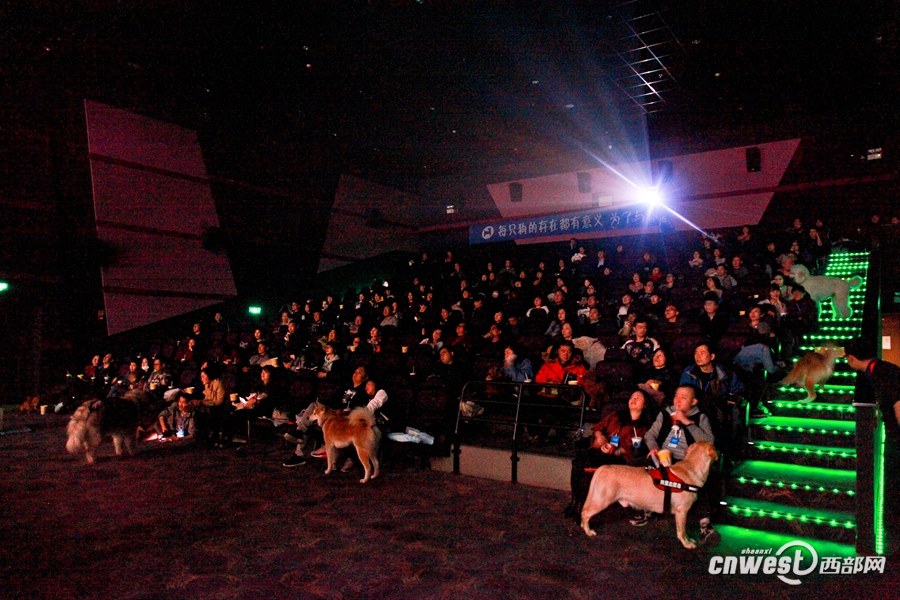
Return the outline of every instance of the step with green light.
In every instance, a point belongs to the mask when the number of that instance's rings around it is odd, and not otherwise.
[[[851,437],[855,435],[856,425],[854,421],[846,421],[793,417],[775,416],[751,419],[750,424],[768,431],[805,434],[838,436],[843,437]]]
[[[843,529],[856,529],[855,515],[851,512],[822,509],[811,509],[780,504],[773,502],[732,497],[728,497],[724,500],[728,511],[732,516],[747,518],[759,518],[782,519],[810,525]]]
[[[856,448],[849,448],[780,442],[774,441],[755,441],[747,443],[758,451],[769,453],[778,460],[792,456],[825,459],[831,459],[856,460]]]
[[[716,525],[715,527],[720,534],[723,541],[715,549],[715,553],[727,556],[740,555],[744,549],[772,549],[773,553],[786,544],[799,541],[807,543],[815,549],[819,557],[856,557],[855,545],[844,544],[807,537],[770,532],[731,525]]]
[[[823,412],[827,414],[832,413],[836,415],[846,416],[855,414],[856,410],[852,404],[833,403],[817,402],[805,402],[779,399],[772,402],[776,409],[796,411],[803,413]]]
[[[787,490],[826,493],[840,495],[855,496],[856,472],[852,470],[834,469],[756,460],[747,460],[732,472],[732,479],[743,485],[759,485]]]
[[[836,394],[840,395],[851,394],[855,391],[855,385],[825,383],[827,384],[816,386],[817,393],[830,394]],[[780,386],[775,389],[781,393],[795,393],[799,391],[805,392],[805,388],[793,386]]]

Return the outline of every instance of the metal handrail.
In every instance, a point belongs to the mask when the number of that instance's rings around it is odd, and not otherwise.
[[[520,426],[548,426],[544,423],[523,419],[523,406],[528,409],[543,408],[560,412],[579,409],[578,425],[553,424],[554,428],[575,431],[581,427],[584,423],[587,396],[581,387],[565,384],[553,384],[521,382],[470,381],[463,386],[459,398],[460,405],[458,409],[452,444],[453,464],[453,474],[459,474],[462,439],[461,423],[482,423],[512,427],[512,434],[510,438],[511,483],[517,483],[519,455]],[[483,415],[467,416],[463,414],[462,403],[470,398],[467,392],[477,386],[489,386],[501,389],[508,389],[512,392],[506,395],[508,401],[479,398],[479,402],[486,407],[507,406],[515,408],[512,421],[497,418],[486,410]],[[573,391],[577,389],[577,401],[574,405],[567,399],[565,404],[546,402],[529,402],[528,398],[541,397],[541,391],[551,392],[555,390],[557,396],[566,399]],[[534,390],[534,395],[525,396],[523,392]]]
[[[859,555],[870,555],[883,550],[879,548],[878,539],[883,528],[883,514],[877,508],[883,494],[879,473],[883,466],[881,459],[883,448],[883,435],[880,435],[883,424],[878,406],[871,402],[858,402],[857,398],[860,390],[861,379],[858,374],[854,394],[854,406],[856,410],[856,447],[857,457],[856,472],[856,550]],[[880,302],[882,290],[882,258],[879,249],[873,249],[870,254],[866,295],[864,304],[861,336],[868,339],[881,340]]]

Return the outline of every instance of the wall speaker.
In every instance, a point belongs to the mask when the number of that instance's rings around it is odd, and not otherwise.
[[[746,159],[746,166],[747,172],[761,172],[761,150],[757,147],[751,147],[746,149],[745,153]]]
[[[509,184],[510,202],[521,202],[523,198],[523,191],[522,184],[518,182],[513,182]]]
[[[579,193],[591,193],[591,174],[587,172],[576,172]]]

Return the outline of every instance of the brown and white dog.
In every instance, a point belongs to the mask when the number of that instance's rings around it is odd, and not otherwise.
[[[112,437],[116,455],[122,455],[123,451],[129,455],[134,454],[134,441],[136,437],[141,415],[141,405],[139,399],[132,396],[105,400],[91,399],[84,402],[73,413],[67,426],[67,451],[72,454],[84,453],[87,464],[93,464],[95,460],[94,452],[107,434]]]
[[[803,356],[795,363],[793,368],[786,378],[781,382],[785,385],[791,384],[805,387],[808,396],[802,402],[814,401],[817,397],[815,386],[828,380],[833,375],[836,358],[844,356],[842,348],[831,346],[825,346]]]
[[[662,513],[664,509],[664,491],[656,487],[652,478],[643,468],[621,465],[606,465],[597,469],[593,476],[587,497],[581,513],[581,526],[587,535],[595,536],[596,532],[588,526],[591,518],[616,502],[625,507]],[[669,471],[684,482],[700,488],[706,483],[712,463],[719,458],[714,446],[708,442],[697,442],[689,447],[685,459],[669,467]],[[686,526],[688,513],[698,494],[687,491],[682,491],[671,495],[671,512],[675,515],[676,535],[685,548],[696,549],[696,543],[687,537]]]
[[[323,432],[327,462],[326,475],[335,470],[338,449],[347,447],[352,444],[355,448],[366,473],[359,483],[365,483],[371,478],[377,477],[379,473],[379,461],[377,455],[381,434],[375,424],[375,417],[369,409],[364,407],[355,408],[347,416],[342,411],[329,408],[323,404],[317,402],[309,420],[318,422]]]

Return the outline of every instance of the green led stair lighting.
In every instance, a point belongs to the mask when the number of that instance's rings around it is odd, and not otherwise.
[[[777,504],[779,503],[740,498],[730,497],[725,499],[728,511],[734,516],[748,518],[761,518],[780,519],[812,525],[846,529],[856,529],[855,515],[849,512],[820,509],[813,509]]]
[[[750,420],[751,425],[759,427],[767,431],[771,431],[806,434],[814,434],[840,436],[854,436],[856,428],[855,422],[791,417],[765,417]]]
[[[759,485],[787,490],[823,493],[837,495],[855,496],[856,472],[851,470],[825,468],[764,461],[750,460],[741,464],[733,473],[733,479],[743,485]]]
[[[815,402],[806,402],[783,400],[777,400],[773,403],[776,408],[802,411],[809,412],[815,411],[830,412],[845,414],[855,414],[856,411],[854,406],[850,404],[829,403]]]
[[[797,540],[797,533],[847,542],[857,535],[855,513],[839,510],[854,507],[858,501],[856,490],[855,408],[851,403],[858,374],[849,368],[844,357],[835,361],[835,371],[826,384],[816,386],[819,401],[803,402],[807,392],[802,386],[777,384],[768,403],[776,415],[749,419],[750,435],[757,438],[748,442],[748,459],[736,466],[730,477],[729,489],[733,495],[724,501],[731,524],[747,519],[763,531],[726,525],[722,527],[723,541],[731,534],[746,548],[768,543],[780,547],[767,539]],[[861,333],[869,267],[869,252],[840,251],[830,254],[825,275],[863,282],[850,290],[849,299],[851,315],[847,317],[835,316],[831,300],[818,303],[819,330],[804,336],[798,350],[802,355],[830,344],[840,347]],[[884,551],[883,506],[883,457],[876,451],[875,548],[880,555]],[[855,556],[855,548],[851,545],[806,538],[818,550],[828,544],[841,551],[832,550],[831,555]],[[787,498],[787,504],[755,499],[758,497]],[[820,444],[778,440],[824,441]],[[793,506],[796,502],[818,507]],[[786,534],[773,533],[780,529]]]
[[[849,394],[855,391],[855,385],[831,384],[826,384],[823,386],[818,386],[817,389],[826,394]],[[780,386],[776,390],[783,393],[788,392],[806,391],[801,388],[786,386]]]
[[[829,447],[815,445],[799,444],[765,441],[757,441],[753,443],[755,449],[761,451],[808,457],[856,460],[856,452],[854,448]]]
[[[722,543],[716,547],[716,552],[725,555],[736,555],[746,548],[777,549],[790,542],[802,541],[814,547],[819,556],[856,557],[856,550],[853,545],[845,544],[788,534],[769,532],[732,525],[716,524],[716,530],[721,534]]]
[[[884,458],[885,428],[883,422],[879,422],[878,428],[875,433],[876,441],[875,464],[874,468],[875,470],[874,513],[875,553],[883,556],[885,549],[884,508],[884,495],[885,491],[884,486]]]

